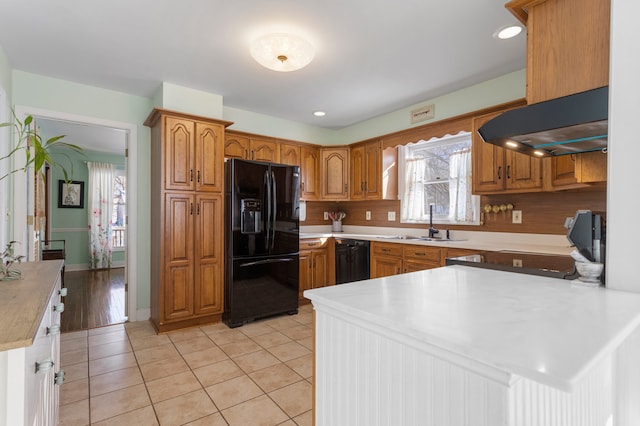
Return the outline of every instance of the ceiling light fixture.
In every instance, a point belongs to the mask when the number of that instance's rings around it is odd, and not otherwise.
[[[501,29],[496,32],[495,35],[498,39],[504,40],[512,38],[516,36],[521,33],[522,29],[522,27],[518,25],[512,25],[514,26],[509,26]]]
[[[265,67],[275,71],[286,72],[294,71],[302,68],[309,64],[314,57],[315,52],[313,46],[308,42],[300,37],[293,35],[281,33],[275,33],[263,36],[257,39],[251,44],[250,51],[251,56],[260,64]]]
[[[326,115],[326,112],[322,111],[317,111],[313,112],[313,115],[317,117],[322,117]]]

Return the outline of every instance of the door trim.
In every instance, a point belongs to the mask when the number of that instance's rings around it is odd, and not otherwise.
[[[132,165],[137,167],[127,167],[127,195],[130,200],[137,200],[138,162],[138,144],[137,125],[133,123],[122,122],[55,111],[20,105],[15,105],[15,116],[22,120],[30,115],[37,117],[113,128],[125,131],[128,135],[128,157],[127,166]],[[128,225],[128,236],[134,236],[127,239],[126,275],[125,279],[129,285],[128,292],[127,309],[129,321],[137,321],[137,306],[138,246],[137,241],[138,215],[136,203],[131,203],[127,205]],[[27,241],[27,184],[27,174],[14,174],[14,192],[13,239]]]

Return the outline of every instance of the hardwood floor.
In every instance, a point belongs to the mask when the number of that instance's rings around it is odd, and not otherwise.
[[[65,309],[61,317],[61,327],[63,332],[90,329],[125,322],[124,277],[124,267],[107,270],[101,270],[65,272],[65,285],[68,289],[68,295],[64,298]]]

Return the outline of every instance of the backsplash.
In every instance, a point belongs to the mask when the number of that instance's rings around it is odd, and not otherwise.
[[[464,230],[496,232],[548,234],[565,234],[564,222],[566,217],[573,217],[578,209],[587,209],[606,213],[606,187],[602,185],[593,188],[569,191],[481,196],[481,205],[490,204],[514,204],[514,209],[522,211],[522,224],[512,224],[510,212],[485,214],[483,226],[469,226],[441,225],[436,227]],[[414,228],[419,227],[414,224],[403,224],[399,223],[400,209],[400,200],[382,200],[380,201],[355,201],[335,202],[329,201],[307,202],[307,220],[300,225],[330,225],[330,221],[323,220],[323,211],[343,210],[347,215],[343,221],[344,225]],[[388,221],[388,214],[391,210],[396,213],[396,221]],[[365,220],[366,211],[371,211],[371,220]]]

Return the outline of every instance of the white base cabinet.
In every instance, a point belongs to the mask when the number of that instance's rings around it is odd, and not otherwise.
[[[60,368],[60,314],[63,309],[60,292],[61,288],[60,272],[58,272],[53,289],[48,282],[41,283],[52,289],[50,299],[46,304],[31,345],[7,350],[0,352],[0,426],[37,425],[58,426],[59,386],[64,381],[64,372]],[[43,277],[43,281],[51,281],[51,276]],[[26,269],[29,264],[23,264]],[[0,286],[7,283],[0,282]]]

